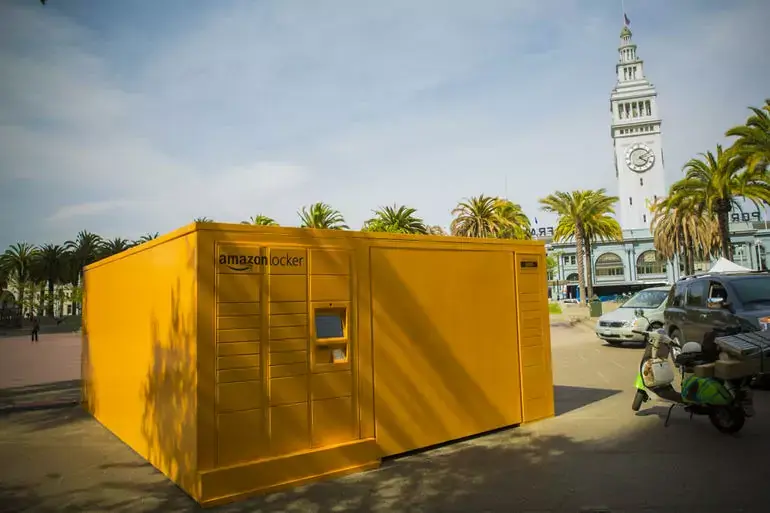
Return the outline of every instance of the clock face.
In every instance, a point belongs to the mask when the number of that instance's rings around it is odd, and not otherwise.
[[[648,146],[638,143],[629,147],[625,154],[625,160],[628,168],[635,172],[640,173],[647,171],[653,166],[655,159],[654,153]]]

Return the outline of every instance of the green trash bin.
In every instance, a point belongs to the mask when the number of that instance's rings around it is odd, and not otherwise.
[[[603,310],[603,306],[601,301],[598,297],[594,296],[589,302],[589,309],[591,318],[597,318],[602,316]]]

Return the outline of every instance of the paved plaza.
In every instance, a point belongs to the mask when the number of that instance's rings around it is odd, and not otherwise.
[[[690,418],[677,410],[669,428],[663,428],[662,407],[649,407],[637,416],[630,409],[634,368],[640,357],[640,348],[603,346],[583,325],[552,327],[554,372],[556,384],[557,418],[385,462],[381,469],[213,509],[224,512],[516,512],[568,512],[591,511],[632,512],[767,512],[770,490],[766,476],[767,457],[770,453],[770,392],[757,392],[757,414],[737,437],[721,435],[703,418]],[[58,512],[62,511],[163,512],[199,510],[193,501],[77,407],[1,415],[0,425],[0,511]],[[61,363],[60,377],[70,379],[79,352],[71,337],[58,347],[41,339],[36,365]],[[18,368],[14,383],[26,382]],[[56,358],[43,356],[49,350]]]
[[[55,333],[51,334],[41,333],[38,342],[32,343],[29,336],[17,337],[0,337],[0,390],[9,388],[35,386],[42,384],[75,380],[80,379],[80,335],[76,333]]]

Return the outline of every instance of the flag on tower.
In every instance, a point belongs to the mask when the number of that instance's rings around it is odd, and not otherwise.
[[[626,26],[630,25],[630,20],[626,14],[624,12],[624,22]]]

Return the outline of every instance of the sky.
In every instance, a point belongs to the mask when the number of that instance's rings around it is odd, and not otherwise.
[[[0,0],[0,249],[17,241],[62,243],[84,229],[109,237],[137,238],[147,232],[168,232],[201,217],[237,223],[261,212],[286,225],[297,225],[299,207],[323,200],[342,212],[350,226],[358,228],[377,207],[395,204],[413,206],[427,223],[448,226],[457,201],[480,194],[507,196],[542,226],[553,224],[554,218],[539,211],[538,199],[558,190],[605,188],[617,194],[610,130],[609,95],[615,84],[615,67],[623,12],[620,0],[390,0],[383,2],[352,0],[163,0],[49,0],[45,8],[36,0]],[[625,0],[625,7],[646,74],[658,90],[668,184],[680,177],[683,163],[725,141],[724,130],[747,119],[749,105],[760,105],[769,94],[770,3],[762,0]]]

